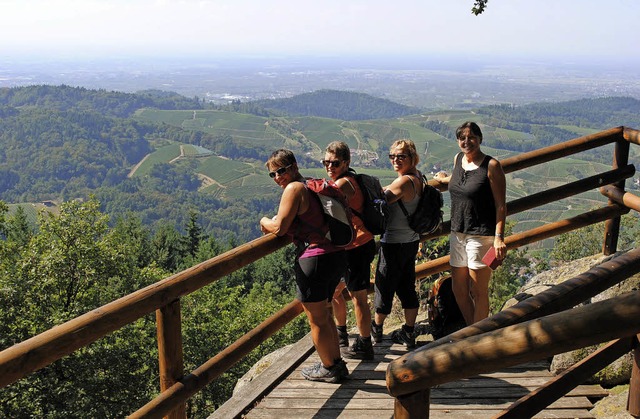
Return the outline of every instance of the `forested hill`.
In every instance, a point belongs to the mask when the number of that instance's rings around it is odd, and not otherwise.
[[[631,126],[640,126],[640,100],[629,97],[606,97],[593,99],[584,99],[555,103],[536,103],[522,106],[498,105],[485,107],[478,110],[479,114],[488,115],[497,119],[518,124],[573,125],[598,129],[622,125]]]
[[[291,116],[314,116],[345,120],[366,120],[395,118],[419,113],[421,109],[399,104],[389,100],[377,98],[366,94],[346,91],[326,90],[319,90],[314,92],[302,94],[287,99],[263,100],[254,102],[264,108],[276,110]]]
[[[141,108],[154,108],[167,110],[188,109],[202,109],[202,105],[197,98],[189,99],[176,93],[154,90],[142,91],[134,94],[102,90],[92,90],[84,88],[67,86],[35,85],[31,86],[0,89],[0,117],[15,113],[14,108],[36,107],[41,109],[60,110],[93,111],[105,116],[118,117],[122,118],[132,116],[135,111]]]
[[[519,152],[529,151],[575,138],[577,132],[593,130],[604,130],[617,126],[640,127],[640,100],[628,97],[605,97],[607,98],[585,99],[554,103],[537,103],[521,106],[497,105],[480,108],[474,111],[484,124],[494,128],[515,131],[526,134],[526,136],[503,138],[495,135],[492,139],[492,147]],[[442,121],[431,119],[420,125],[453,140],[455,136],[455,128]],[[592,155],[600,151],[593,151]]]

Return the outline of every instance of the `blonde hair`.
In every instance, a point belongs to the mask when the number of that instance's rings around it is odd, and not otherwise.
[[[407,154],[411,157],[414,166],[417,166],[420,160],[419,156],[417,152],[415,144],[412,140],[408,139],[398,139],[390,146],[390,152],[397,148],[401,149]]]

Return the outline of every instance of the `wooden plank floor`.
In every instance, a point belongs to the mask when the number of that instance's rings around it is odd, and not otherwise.
[[[383,343],[375,346],[376,355],[373,361],[346,360],[351,377],[338,384],[323,383],[307,381],[300,375],[300,369],[318,361],[317,353],[313,351],[303,362],[286,374],[281,382],[255,404],[253,408],[243,416],[249,419],[284,418],[314,419],[333,418],[389,418],[393,416],[393,398],[387,394],[385,375],[388,362],[406,353],[406,349],[386,339]],[[431,390],[430,418],[472,418],[476,419],[490,418],[524,395],[542,385],[552,377],[546,363],[533,363],[442,385]],[[596,400],[608,394],[599,386],[580,386],[533,418],[593,418],[589,411],[593,406],[590,400]]]

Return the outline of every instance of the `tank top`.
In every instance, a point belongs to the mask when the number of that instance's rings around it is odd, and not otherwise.
[[[302,214],[296,215],[287,233],[292,238],[294,243],[298,249],[298,258],[306,258],[339,251],[344,249],[334,246],[325,236],[327,229],[324,219],[324,213],[319,202],[305,186],[309,199],[309,208]]]
[[[496,219],[496,208],[488,175],[488,164],[493,157],[486,155],[479,168],[471,170],[465,170],[462,166],[463,153],[459,152],[448,188],[451,200],[451,231],[474,235],[491,236],[495,235]]]
[[[388,205],[389,209],[389,220],[385,231],[381,238],[381,242],[388,243],[408,243],[420,240],[419,235],[409,226],[409,222],[407,217],[399,206],[398,201]],[[408,202],[403,202],[406,209],[409,214],[413,214],[417,208],[420,198],[419,194],[415,194],[414,198]],[[411,181],[415,190],[415,184],[412,179]],[[411,175],[404,175],[407,176],[411,178]]]
[[[374,238],[372,234],[367,230],[361,218],[354,213],[352,215],[352,223],[357,236],[352,243],[344,249],[348,250],[364,245]],[[359,186],[352,173],[348,172],[343,176],[355,190],[354,194],[349,201],[349,207],[362,215],[364,204],[364,197],[362,191]]]

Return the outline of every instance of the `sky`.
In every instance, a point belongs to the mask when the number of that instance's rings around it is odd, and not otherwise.
[[[623,58],[638,59],[639,47],[640,0],[490,0],[486,11],[478,17],[471,13],[473,0],[165,0],[0,0],[0,54],[21,54],[34,57],[47,54],[85,55],[136,54],[151,56],[163,54],[219,55],[238,54],[326,54],[330,55],[417,54],[443,53],[449,54],[555,56],[598,59]]]

